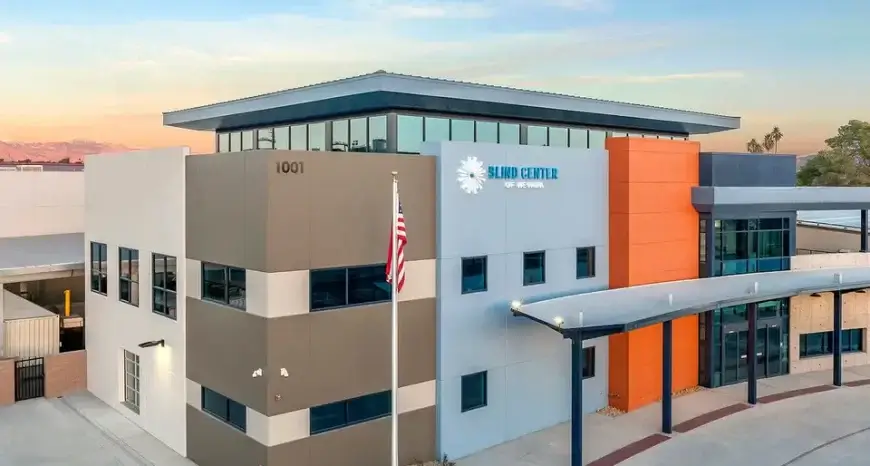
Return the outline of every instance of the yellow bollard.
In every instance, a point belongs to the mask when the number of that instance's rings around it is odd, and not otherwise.
[[[65,304],[65,316],[68,317],[70,316],[70,310],[71,306],[70,299],[71,294],[70,290],[66,289],[68,290],[64,290]]]

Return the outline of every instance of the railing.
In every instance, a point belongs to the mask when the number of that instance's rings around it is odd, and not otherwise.
[[[78,164],[51,163],[43,164],[26,164],[0,163],[0,172],[45,172],[49,171],[54,172],[68,172],[66,171],[78,172],[84,170],[84,164]]]
[[[833,229],[846,231],[853,232],[860,232],[860,227],[847,226],[845,225],[827,223],[814,221],[802,220],[797,220],[797,226],[805,226],[821,228],[829,229]]]

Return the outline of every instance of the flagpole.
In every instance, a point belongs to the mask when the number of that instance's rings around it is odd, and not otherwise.
[[[391,317],[391,414],[391,466],[399,466],[398,441],[398,356],[398,293],[397,289],[398,283],[398,233],[397,229],[398,215],[398,172],[392,171],[392,213],[391,254],[391,294],[392,298]]]

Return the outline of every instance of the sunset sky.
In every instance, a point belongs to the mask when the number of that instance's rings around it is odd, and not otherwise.
[[[745,142],[778,125],[785,135],[780,152],[813,153],[849,119],[870,119],[870,94],[867,90],[870,1],[774,0],[497,0],[430,1],[400,0],[208,0],[141,0],[72,2],[68,0],[0,0],[0,141],[61,141],[80,138],[139,147],[188,145],[197,151],[210,151],[214,140],[209,134],[161,127],[161,112],[385,69],[389,71],[551,91],[584,96],[742,116],[744,129],[702,139],[704,150],[745,150]]]

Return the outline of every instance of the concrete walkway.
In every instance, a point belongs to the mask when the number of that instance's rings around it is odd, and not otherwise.
[[[759,405],[751,407],[746,403],[746,383],[710,390],[702,390],[673,400],[674,435],[660,435],[660,405],[656,403],[633,412],[614,417],[598,414],[587,415],[584,419],[584,461],[592,466],[622,465],[632,466],[664,464],[713,466],[727,463],[732,466],[738,461],[755,466],[807,466],[819,464],[858,464],[849,462],[835,463],[825,455],[825,463],[818,463],[819,456],[832,452],[849,459],[848,447],[870,437],[860,429],[870,427],[870,385],[832,389],[832,372],[825,371],[761,379],[758,384]],[[458,466],[568,466],[570,450],[570,423],[564,423],[489,449],[458,461]],[[854,385],[870,380],[870,365],[844,369],[843,381]],[[751,453],[755,456],[723,456],[719,463],[717,447],[734,451],[732,455]],[[792,462],[787,462],[816,447],[822,447]],[[780,453],[764,456],[766,450],[775,450]],[[835,439],[855,432],[859,433],[839,440]],[[705,456],[692,456],[696,450]]]

